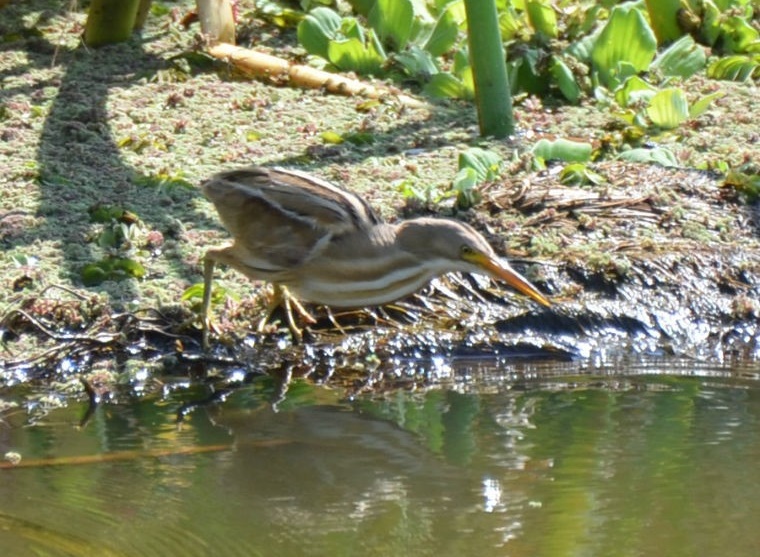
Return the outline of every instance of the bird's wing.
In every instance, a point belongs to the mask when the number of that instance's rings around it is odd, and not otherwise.
[[[225,226],[235,239],[238,249],[247,253],[249,259],[259,267],[265,266],[269,270],[294,268],[318,255],[329,243],[332,238],[370,228],[380,221],[370,207],[359,197],[327,182],[301,173],[279,169],[252,167],[218,174],[203,185],[203,191],[214,204]]]

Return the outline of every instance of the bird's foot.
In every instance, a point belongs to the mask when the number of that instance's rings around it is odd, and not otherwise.
[[[263,332],[270,323],[273,314],[280,306],[284,310],[289,329],[295,340],[299,342],[303,339],[303,329],[299,327],[293,314],[294,310],[298,314],[302,321],[309,325],[314,325],[317,321],[303,306],[300,302],[291,295],[285,287],[276,285],[273,297],[267,306],[264,317],[259,322],[257,329],[258,332]]]

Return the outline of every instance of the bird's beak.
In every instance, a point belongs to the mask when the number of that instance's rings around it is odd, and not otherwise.
[[[481,253],[477,253],[468,258],[470,262],[481,268],[494,278],[500,279],[519,292],[531,298],[538,303],[546,307],[550,307],[551,303],[540,291],[525,278],[506,264],[496,259]]]

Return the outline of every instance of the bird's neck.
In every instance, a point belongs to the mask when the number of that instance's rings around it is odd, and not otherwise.
[[[372,227],[369,235],[372,244],[378,247],[384,248],[395,245],[397,244],[399,224],[379,223]]]

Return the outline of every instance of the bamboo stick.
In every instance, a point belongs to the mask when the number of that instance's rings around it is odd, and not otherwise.
[[[269,78],[276,81],[286,81],[305,88],[322,88],[332,93],[350,96],[361,96],[374,99],[380,99],[393,96],[407,106],[416,107],[424,107],[425,103],[406,95],[395,92],[388,88],[374,86],[365,82],[303,65],[292,64],[288,61],[278,57],[226,43],[217,43],[208,47],[209,54],[218,59],[227,61],[245,73],[261,78]]]

